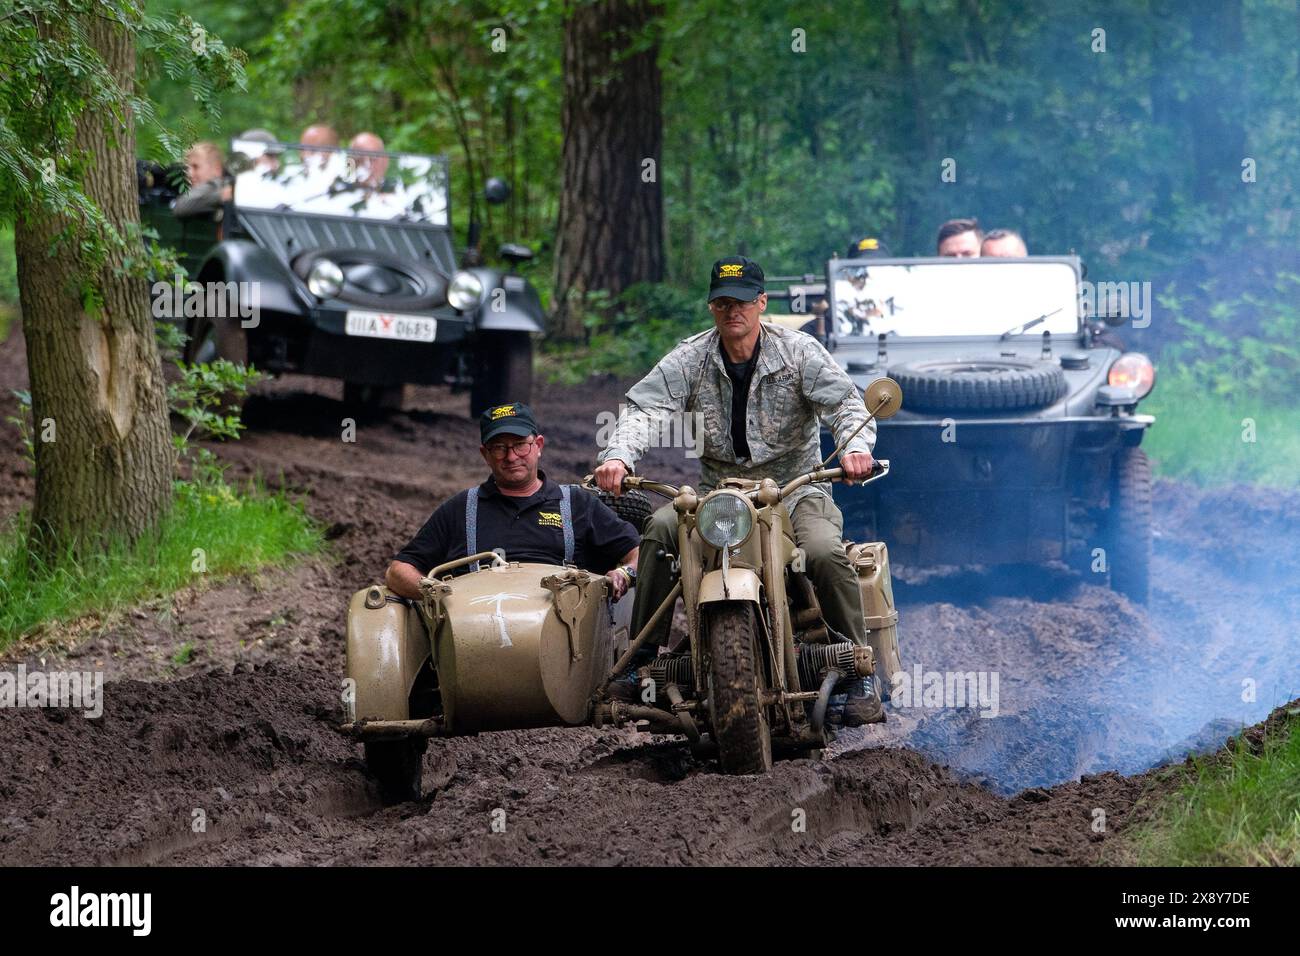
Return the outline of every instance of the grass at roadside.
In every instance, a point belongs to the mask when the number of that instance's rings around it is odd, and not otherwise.
[[[1147,822],[1126,837],[1115,862],[1149,866],[1194,865],[1232,866],[1249,865],[1300,865],[1300,724],[1300,708],[1284,712],[1285,720],[1275,722],[1257,745],[1251,746],[1238,737],[1236,746],[1178,770],[1187,776],[1181,788],[1163,801]]]
[[[78,562],[68,560],[51,567],[38,563],[27,550],[25,514],[14,518],[0,532],[0,650],[25,635],[90,615],[103,615],[219,577],[281,564],[288,557],[320,551],[324,542],[320,532],[297,503],[256,485],[236,490],[225,484],[199,485],[178,482],[174,508],[155,536],[132,547],[116,546],[91,559]]]
[[[1155,461],[1158,473],[1165,477],[1186,479],[1205,485],[1243,483],[1290,488],[1300,486],[1300,423],[1293,409],[1245,399],[1211,399],[1203,383],[1197,381],[1188,373],[1163,374],[1150,398],[1140,406],[1140,411],[1156,415],[1157,420],[1142,444]]]

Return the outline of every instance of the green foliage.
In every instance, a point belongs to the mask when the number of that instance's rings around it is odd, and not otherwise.
[[[18,415],[6,416],[6,420],[12,424],[18,429],[24,448],[24,459],[27,463],[30,470],[35,472],[35,458],[33,438],[33,424],[31,418],[32,401],[30,392],[26,390],[10,390],[18,402]]]
[[[216,578],[282,564],[290,557],[316,552],[324,546],[321,534],[296,502],[253,484],[237,488],[222,482],[177,482],[174,506],[155,533],[131,546],[116,542],[101,553],[75,558],[70,552],[47,564],[41,561],[28,549],[28,514],[13,516],[0,531],[0,649],[26,634],[91,615],[106,616],[149,600],[164,598],[182,588],[201,585]],[[200,548],[206,571],[195,571]]]
[[[1189,480],[1208,486],[1243,483],[1283,488],[1300,487],[1300,430],[1295,421],[1294,403],[1270,404],[1252,396],[1234,397],[1214,397],[1206,380],[1194,371],[1162,368],[1155,392],[1139,407],[1142,412],[1154,414],[1157,420],[1143,443],[1161,476]]]
[[[86,25],[94,18],[116,22],[131,35],[145,70],[161,69],[171,83],[187,84],[201,109],[214,110],[218,93],[243,84],[243,55],[231,50],[184,14],[169,18],[146,15],[138,0],[28,0],[0,19],[0,50],[5,50],[5,69],[0,72],[0,222],[9,223],[22,210],[63,216],[68,223],[58,241],[64,253],[75,250],[86,276],[81,296],[88,309],[98,310],[102,299],[89,278],[113,250],[131,255],[140,237],[107,218],[85,193],[83,179],[91,158],[74,145],[74,119],[88,113],[103,117],[112,129],[123,130],[132,122],[168,156],[178,155],[181,145],[156,115],[152,102],[133,84],[119,85],[91,41]],[[144,262],[129,274],[145,275]]]
[[[168,412],[184,424],[184,431],[174,431],[172,436],[178,465],[187,466],[193,480],[200,482],[220,482],[223,470],[212,451],[192,445],[194,439],[237,440],[244,426],[238,409],[251,386],[265,377],[259,371],[221,359],[208,363],[185,363],[178,359],[187,337],[174,326],[165,322],[157,322],[154,328],[161,355],[172,361],[180,376],[167,384]]]
[[[1228,296],[1221,293],[1215,280],[1202,281],[1194,293],[1180,296],[1172,286],[1156,301],[1182,331],[1181,338],[1165,351],[1164,360],[1199,381],[1214,397],[1224,400],[1281,406],[1293,402],[1300,384],[1300,274],[1284,272],[1275,275],[1270,288]]]
[[[0,313],[11,311],[18,301],[18,295],[13,225],[4,222],[0,227]],[[7,324],[0,326],[0,343],[7,337]]]
[[[607,295],[588,294],[584,323],[590,335],[585,343],[544,342],[539,368],[548,379],[570,385],[579,385],[593,375],[606,374],[625,377],[641,375],[672,349],[681,339],[710,327],[711,319],[702,304],[704,296],[697,292],[688,292],[666,284],[641,283],[627,289],[611,311]],[[605,317],[612,312],[612,322]]]
[[[1157,299],[1162,318],[1171,319],[1181,334],[1161,354],[1156,389],[1141,408],[1158,417],[1145,443],[1161,474],[1211,485],[1244,482],[1286,488],[1300,486],[1300,430],[1294,416],[1295,395],[1300,386],[1300,275],[1280,271],[1263,286],[1253,283],[1242,291],[1223,292],[1221,279],[1202,280],[1191,293],[1180,294],[1172,284]]]
[[[1300,736],[1295,727],[1300,710],[1288,711],[1289,720],[1265,736],[1261,746],[1253,748],[1239,738],[1225,754],[1197,760],[1189,770],[1179,770],[1186,778],[1178,792],[1163,802],[1152,820],[1127,837],[1122,855],[1125,864],[1147,866],[1240,866],[1247,865],[1300,866],[1300,771]]]

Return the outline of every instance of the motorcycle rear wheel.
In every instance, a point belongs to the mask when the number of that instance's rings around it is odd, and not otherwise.
[[[724,774],[764,774],[772,769],[771,731],[765,707],[761,705],[762,659],[759,655],[758,629],[753,605],[747,602],[730,602],[706,607],[702,622],[711,727],[718,746],[719,760]]]

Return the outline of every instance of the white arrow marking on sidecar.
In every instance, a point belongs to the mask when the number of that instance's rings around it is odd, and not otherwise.
[[[501,602],[507,599],[527,599],[526,595],[502,592],[495,595],[486,595],[472,600],[469,604],[474,605],[496,602],[491,618],[496,622],[501,642],[499,646],[503,648],[513,646],[508,636],[505,619],[501,611]]]

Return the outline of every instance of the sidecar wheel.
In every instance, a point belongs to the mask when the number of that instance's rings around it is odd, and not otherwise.
[[[763,670],[753,605],[747,602],[735,602],[707,607],[702,625],[708,679],[711,729],[718,745],[719,759],[723,771],[728,774],[747,774],[766,773],[772,769],[771,733],[766,710],[760,703]]]
[[[404,739],[367,742],[364,747],[367,767],[377,780],[385,800],[392,803],[398,803],[418,800],[421,795],[423,756],[427,746],[427,739],[423,737],[409,737]]]

